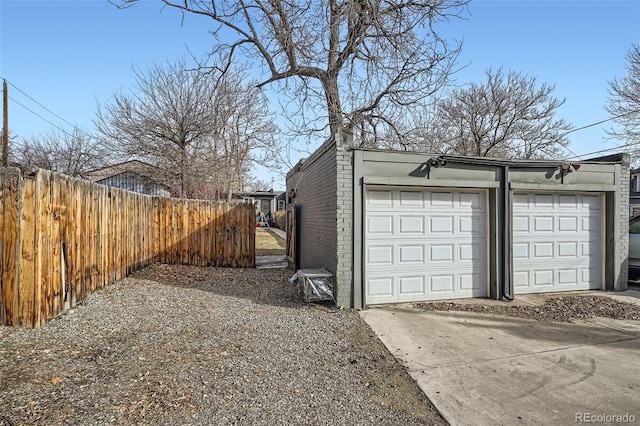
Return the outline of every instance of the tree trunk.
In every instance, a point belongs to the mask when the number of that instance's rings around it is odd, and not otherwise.
[[[326,98],[328,115],[330,133],[332,138],[333,137],[338,134],[342,126],[342,114],[339,95],[337,76],[328,76],[321,79]]]
[[[186,169],[187,155],[186,150],[186,146],[183,146],[181,152],[180,178],[181,182],[181,198],[186,198],[186,176],[187,172]]]

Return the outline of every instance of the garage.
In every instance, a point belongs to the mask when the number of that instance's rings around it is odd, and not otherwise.
[[[602,194],[570,194],[522,192],[513,194],[513,278],[515,294],[601,289],[602,285],[603,233]]]
[[[629,155],[623,153],[588,159],[516,159],[476,157],[418,152],[381,150],[352,147],[349,133],[342,133],[339,138],[330,139],[307,159],[298,163],[287,175],[287,202],[291,204],[293,237],[291,264],[296,269],[324,268],[335,276],[334,297],[338,305],[360,309],[375,305],[467,298],[487,298],[508,302],[528,293],[562,292],[591,290],[614,291],[627,289],[629,230]]]
[[[367,189],[365,205],[365,247],[364,252],[365,296],[367,304],[376,304],[487,296],[487,200],[485,191],[477,190],[372,187]]]

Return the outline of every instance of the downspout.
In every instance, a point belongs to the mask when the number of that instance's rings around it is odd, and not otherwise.
[[[512,262],[511,231],[511,195],[509,179],[509,166],[504,164],[502,168],[501,185],[502,194],[500,206],[501,210],[501,230],[502,242],[500,252],[502,261],[501,276],[501,282],[503,298],[509,301],[513,301],[512,282],[511,278]]]

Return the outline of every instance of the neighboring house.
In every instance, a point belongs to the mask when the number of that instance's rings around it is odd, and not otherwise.
[[[635,169],[630,171],[630,181],[629,202],[630,216],[635,216],[640,214],[640,169]]]
[[[128,161],[83,173],[84,177],[93,182],[111,187],[123,189],[130,191],[154,196],[167,197],[171,197],[170,186],[161,182],[159,176],[162,175],[157,167],[137,160]]]
[[[285,209],[285,204],[280,201],[284,201],[285,192],[276,192],[272,189],[269,191],[243,192],[235,194],[235,198],[241,199],[256,206],[256,216],[261,212],[267,220],[268,219],[272,223],[276,211]]]
[[[627,289],[629,156],[622,154],[578,162],[494,159],[351,148],[351,137],[343,133],[338,143],[329,140],[307,159],[297,164],[287,175],[287,194],[295,212],[295,261],[297,269],[324,268],[335,274],[334,295],[338,305],[358,308],[378,304],[476,297],[510,299],[526,293],[570,291],[591,289],[622,290]]]
[[[286,197],[286,192],[281,192],[276,198],[276,211],[281,211],[286,210],[286,201],[287,195]]]

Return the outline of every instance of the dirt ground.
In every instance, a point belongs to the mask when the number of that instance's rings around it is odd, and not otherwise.
[[[330,305],[303,303],[295,285],[289,282],[291,271],[279,269],[266,270],[157,265],[147,268],[91,295],[88,299],[38,330],[0,327],[0,425],[63,425],[133,424],[188,425],[235,424],[266,425],[313,424],[334,425],[410,425],[446,423],[405,370],[386,349],[355,310],[340,310]]]

